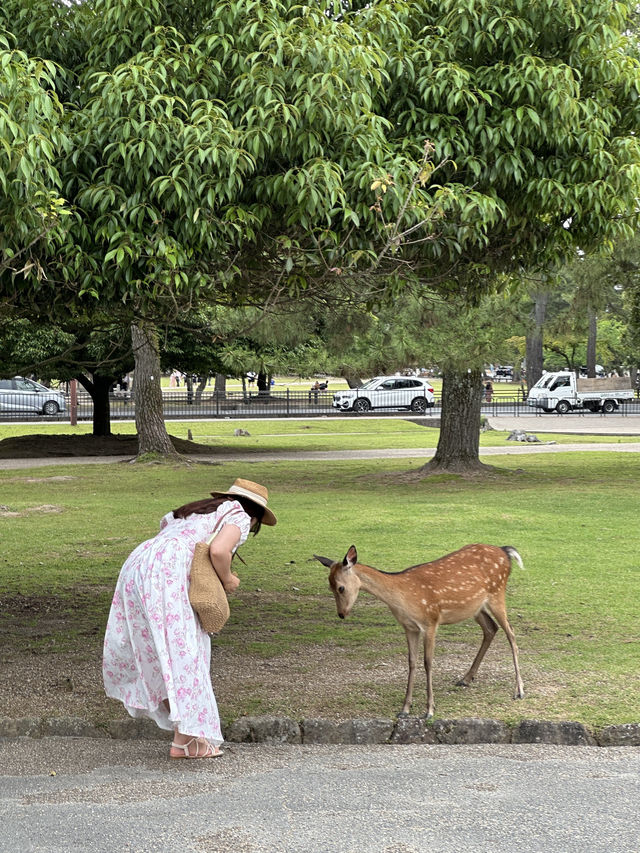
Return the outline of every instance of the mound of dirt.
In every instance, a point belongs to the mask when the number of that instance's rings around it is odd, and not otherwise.
[[[77,435],[63,435],[36,434],[11,437],[0,441],[0,459],[101,456],[136,456],[138,451],[138,441],[135,435],[94,436],[89,434]],[[214,451],[213,447],[174,437],[170,437],[175,448],[180,453],[188,455],[211,455]]]

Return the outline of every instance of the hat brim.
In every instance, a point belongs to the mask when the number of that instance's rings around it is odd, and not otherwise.
[[[261,523],[270,526],[275,526],[277,523],[277,519],[273,512],[267,507],[252,499],[245,495],[244,496],[245,500],[248,500],[263,511],[263,517]],[[210,493],[212,497],[227,497],[233,500],[237,500],[239,496],[237,493],[231,492],[223,492],[217,491]]]

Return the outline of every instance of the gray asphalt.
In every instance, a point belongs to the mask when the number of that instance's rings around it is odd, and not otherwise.
[[[191,853],[455,853],[640,853],[640,748],[567,747],[524,745],[432,746],[428,745],[358,746],[226,745],[225,757],[210,761],[169,761],[163,742],[51,738],[38,740],[22,739],[0,741],[0,852],[5,853],[114,853]]]

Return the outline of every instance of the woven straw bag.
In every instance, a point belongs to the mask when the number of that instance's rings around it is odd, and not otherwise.
[[[216,533],[209,540],[196,543],[190,571],[189,600],[200,621],[203,630],[208,633],[219,633],[228,620],[230,613],[227,597],[221,582],[212,564],[209,554],[209,546]]]

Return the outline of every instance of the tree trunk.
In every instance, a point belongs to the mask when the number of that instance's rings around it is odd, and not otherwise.
[[[206,389],[207,381],[207,375],[203,375],[199,377],[199,383],[196,389],[195,398],[196,404],[200,404],[202,399],[203,394]]]
[[[597,317],[594,311],[589,311],[588,323],[589,322],[588,328],[587,351],[586,356],[587,376],[590,378],[596,378],[596,356],[597,334]]]
[[[214,393],[215,397],[226,398],[226,374],[220,373],[216,373],[215,378]],[[243,374],[242,380],[243,396],[246,396],[246,379]]]
[[[109,391],[114,382],[117,381],[117,377],[106,377],[94,374],[93,378],[94,392],[92,396],[93,406],[93,436],[107,436],[111,435],[110,419],[110,404]]]
[[[270,383],[269,378],[267,374],[259,371],[257,378],[257,384],[258,392],[259,396],[266,396],[270,395]]]
[[[138,437],[138,457],[151,453],[167,456],[178,456],[166,430],[163,415],[163,402],[162,398],[160,364],[157,335],[153,329],[132,325],[131,329],[133,349],[135,361],[135,420]]]
[[[481,369],[461,373],[447,371],[443,374],[441,424],[439,440],[434,458],[419,470],[425,474],[442,473],[475,473],[492,469],[479,461],[480,414],[483,391]]]
[[[353,389],[360,388],[363,383],[361,378],[359,374],[354,371],[348,369],[344,369],[341,374],[343,378],[347,381],[349,389]]]
[[[193,402],[193,374],[186,374],[185,377],[184,382],[187,393],[187,404],[192,406]]]
[[[543,366],[543,330],[546,317],[546,311],[548,299],[548,293],[540,292],[533,296],[534,303],[533,312],[534,328],[526,339],[526,375],[527,387],[531,388],[542,376]]]
[[[92,398],[93,410],[92,420],[93,424],[92,435],[102,437],[111,435],[110,418],[110,408],[109,389],[119,377],[113,376],[104,376],[97,374],[92,374],[90,379],[84,374],[79,374],[76,378]]]

